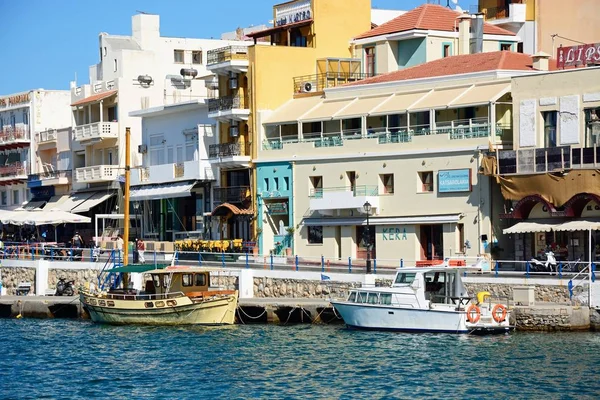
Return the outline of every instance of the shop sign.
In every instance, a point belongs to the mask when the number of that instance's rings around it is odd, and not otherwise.
[[[407,235],[406,230],[404,227],[401,231],[401,229],[397,227],[386,227],[382,228],[382,240],[385,241],[389,241],[387,240],[394,241],[407,240]]]
[[[266,206],[270,215],[288,215],[288,206],[287,202],[274,202],[272,203],[266,203]]]
[[[471,192],[471,169],[458,169],[456,170],[440,170],[438,173],[438,190],[440,193],[461,192]]]
[[[31,193],[34,198],[49,198],[55,195],[55,187],[53,186],[44,186],[42,187],[31,187],[30,189]]]
[[[26,103],[30,101],[30,93],[28,92],[29,93],[25,93],[4,98],[0,99],[0,107],[7,107],[11,105],[21,104],[22,103]]]
[[[302,21],[307,20],[312,18],[311,5],[311,0],[304,0],[306,1],[296,2],[291,4],[287,4],[280,7],[276,8],[275,15],[276,13],[275,24],[277,26],[281,26]]]
[[[575,66],[583,66],[591,64],[600,64],[600,43],[595,43],[593,44],[585,44],[576,46],[560,47],[557,50],[557,64],[558,68],[561,68]]]

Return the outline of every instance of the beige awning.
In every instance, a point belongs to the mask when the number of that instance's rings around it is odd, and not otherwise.
[[[505,83],[482,85],[478,85],[474,86],[449,104],[448,107],[462,107],[485,104],[496,101],[506,93],[510,91],[511,85],[505,82]]]
[[[310,96],[301,98],[293,99],[287,102],[273,112],[266,120],[265,124],[295,123],[305,114],[317,106],[323,101],[323,97],[319,96]]]
[[[351,104],[347,107],[343,109],[334,116],[336,119],[362,116],[369,115],[371,111],[377,108],[377,107],[394,96],[390,94],[386,94],[388,95],[371,97],[360,98],[356,101]]]
[[[572,220],[559,225],[553,228],[554,231],[583,231],[596,230],[600,230],[600,222],[597,222],[585,220]]]
[[[75,193],[65,197],[65,196],[57,202],[53,202],[52,199],[44,206],[44,210],[48,210],[57,209],[62,210],[67,212],[71,212],[75,208],[93,196],[97,192],[83,192],[81,193]]]
[[[370,114],[374,115],[389,114],[393,114],[404,113],[410,107],[425,96],[427,96],[430,91],[424,91],[408,93],[397,93],[391,98],[383,103],[379,106],[372,110]]]
[[[461,86],[463,87],[457,87],[445,89],[437,89],[432,93],[410,106],[409,110],[426,110],[438,108],[445,108],[449,104],[460,96],[467,91],[470,87]]]
[[[531,222],[519,222],[511,227],[503,230],[504,234],[529,233],[542,232],[549,232],[556,229],[554,228],[560,224],[545,223]]]
[[[337,100],[323,101],[320,105],[304,115],[300,119],[303,121],[312,121],[327,120],[332,119],[335,114],[341,111],[352,103],[356,101],[356,98],[346,98],[348,99]]]
[[[91,209],[107,200],[116,193],[96,192],[92,196],[82,203],[78,205],[71,210],[72,213],[78,213],[87,212],[91,210]]]

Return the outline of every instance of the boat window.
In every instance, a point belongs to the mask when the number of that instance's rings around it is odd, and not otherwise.
[[[182,284],[184,287],[188,287],[193,285],[193,274],[182,274]]]
[[[378,304],[378,293],[369,293],[368,295],[368,299],[367,303],[370,304]]]
[[[357,293],[353,291],[351,292],[350,293],[347,301],[350,302],[356,302]]]
[[[154,282],[154,286],[155,288],[159,288],[161,287],[160,276],[161,275],[152,275],[153,280]]]
[[[195,286],[206,286],[206,275],[202,273],[200,274],[195,274]]]
[[[357,296],[356,301],[358,303],[365,303],[367,299],[367,293],[365,292],[357,292]]]
[[[392,296],[391,293],[381,293],[380,296],[380,304],[387,305],[391,305],[391,300]]]
[[[416,274],[414,273],[399,273],[396,277],[395,284],[410,284],[414,281]]]
[[[164,275],[163,278],[163,284],[164,288],[168,288],[170,285],[170,280],[171,280],[169,275]]]

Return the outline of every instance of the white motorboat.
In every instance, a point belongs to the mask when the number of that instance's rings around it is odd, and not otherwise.
[[[479,266],[453,266],[447,259],[443,264],[436,266],[399,268],[390,287],[361,288],[352,290],[346,301],[330,301],[341,316],[348,327],[360,329],[408,331],[421,332],[472,333],[505,333],[514,328],[509,323],[511,314],[508,303],[493,302],[488,292],[481,292],[475,297],[469,296],[462,280],[462,275],[467,271],[481,271]]]

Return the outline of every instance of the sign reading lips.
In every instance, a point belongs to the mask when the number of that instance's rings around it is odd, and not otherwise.
[[[557,48],[557,64],[558,68],[562,68],[574,66],[579,66],[593,64],[600,64],[600,43],[596,43],[594,44],[586,44],[577,46],[561,47]]]

